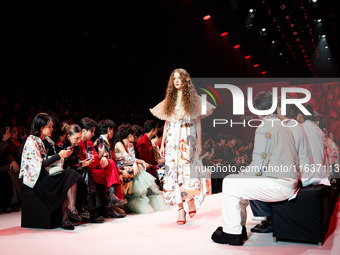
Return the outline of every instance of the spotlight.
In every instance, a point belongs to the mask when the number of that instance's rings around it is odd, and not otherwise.
[[[208,20],[212,17],[209,15],[207,15],[203,17],[203,20]]]
[[[316,0],[312,0],[313,3],[316,3],[318,1]]]
[[[260,64],[256,64],[252,66],[255,68],[260,66],[258,65]]]
[[[248,59],[252,56],[248,55],[243,58]]]
[[[222,38],[223,37],[227,35],[229,33],[225,32],[222,32],[224,33],[221,33]]]
[[[327,36],[325,35],[321,35],[322,38],[325,38]]]
[[[266,28],[262,28],[262,31],[265,32],[266,30]]]
[[[266,74],[266,71],[262,71],[264,72],[261,72],[261,74]]]
[[[239,43],[238,45],[236,45],[235,44],[234,49],[238,49],[240,47]]]
[[[322,19],[318,19],[317,22],[320,23],[322,22]]]
[[[325,46],[325,49],[328,49],[328,46]]]
[[[275,44],[275,41],[272,41],[272,44]]]
[[[253,13],[254,11],[254,9],[249,9],[249,13]]]

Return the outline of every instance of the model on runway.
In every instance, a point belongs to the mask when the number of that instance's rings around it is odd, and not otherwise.
[[[207,110],[207,115],[201,116],[201,99],[197,93],[191,81],[190,75],[183,69],[175,69],[171,74],[169,80],[165,99],[151,110],[150,108],[151,113],[158,118],[165,121],[163,136],[160,152],[161,156],[165,157],[165,167],[166,171],[164,179],[163,196],[165,203],[170,205],[177,204],[179,213],[177,221],[177,224],[182,225],[186,223],[186,212],[183,206],[183,202],[187,202],[188,206],[188,213],[191,218],[196,214],[196,210],[204,200],[204,197],[207,192],[206,177],[201,175],[196,178],[192,178],[189,167],[197,164],[203,166],[200,158],[201,150],[201,118],[210,115],[215,107],[208,103]]]

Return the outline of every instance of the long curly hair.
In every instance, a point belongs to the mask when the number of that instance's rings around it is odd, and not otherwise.
[[[186,113],[190,116],[190,103],[191,103],[192,110],[200,106],[200,100],[195,100],[199,97],[191,81],[189,73],[185,69],[179,68],[173,71],[170,76],[166,92],[164,112],[165,111],[166,116],[170,116],[174,113],[176,104],[177,96],[177,90],[174,84],[174,75],[176,72],[180,75],[182,87],[182,105]],[[193,102],[190,102],[190,96],[191,98]]]
[[[133,134],[133,130],[131,125],[128,122],[127,124],[123,124],[119,125],[115,134],[113,146],[118,142],[122,142],[123,144],[123,139],[127,138],[130,135],[128,134]]]

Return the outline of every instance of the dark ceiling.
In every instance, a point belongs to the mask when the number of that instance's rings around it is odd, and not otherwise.
[[[335,1],[327,0],[320,0],[315,3],[311,0],[300,1],[256,0],[173,0],[141,1],[131,0],[129,1],[112,1],[109,5],[79,4],[79,6],[17,6],[7,10],[6,21],[7,27],[4,31],[6,59],[6,82],[10,87],[14,80],[18,86],[42,86],[70,88],[73,93],[81,92],[85,86],[94,85],[93,91],[112,90],[112,96],[123,93],[130,94],[133,99],[142,95],[149,96],[157,102],[163,97],[168,78],[172,70],[178,67],[186,68],[193,77],[336,77],[340,75],[339,66],[339,9],[335,9]],[[204,22],[203,17],[209,14],[212,17]],[[220,36],[224,32],[228,32],[226,36]],[[233,49],[238,44],[239,48]]]

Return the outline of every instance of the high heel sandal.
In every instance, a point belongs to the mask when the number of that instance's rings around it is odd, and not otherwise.
[[[74,226],[70,221],[69,219],[66,219],[62,221],[61,228],[65,229],[66,230],[74,230]]]
[[[180,225],[184,225],[186,222],[186,212],[185,212],[183,207],[182,207],[178,209],[178,211],[183,210],[184,212],[184,220],[177,220],[177,224]]]
[[[68,216],[73,220],[80,222],[82,221],[82,217],[79,216],[77,211],[78,210],[74,209],[71,211],[67,206],[64,210],[66,213],[67,211]]]
[[[189,202],[192,202],[195,208],[195,210],[189,211],[188,213],[191,218],[193,218],[194,217],[196,213],[196,207],[194,203],[194,199],[192,198],[187,202],[189,205]]]

